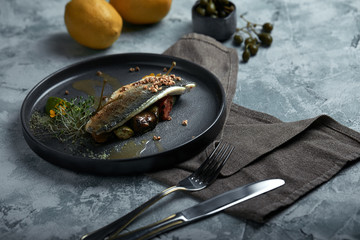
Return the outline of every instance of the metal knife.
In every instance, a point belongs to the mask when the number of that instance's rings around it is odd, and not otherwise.
[[[172,215],[160,221],[142,228],[117,236],[112,236],[107,239],[138,240],[146,240],[173,229],[190,223],[205,217],[212,215],[225,209],[269,191],[277,188],[285,184],[285,181],[281,179],[270,179],[249,184],[224,193],[207,200],[187,209]]]

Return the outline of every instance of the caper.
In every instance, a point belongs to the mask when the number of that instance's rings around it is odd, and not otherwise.
[[[252,43],[248,45],[248,48],[251,54],[251,56],[257,55],[256,54],[258,50],[258,46],[259,45],[255,44]]]
[[[273,25],[272,24],[267,22],[268,23],[263,24],[262,28],[264,32],[268,33],[272,33],[271,32],[273,29]]]
[[[134,136],[134,131],[129,127],[124,125],[114,130],[115,135],[120,139],[123,140],[129,139],[130,137]]]
[[[206,7],[209,1],[207,0],[200,0],[199,5],[203,7]]]
[[[207,14],[211,15],[212,14],[216,14],[217,10],[216,9],[216,5],[211,1],[207,4],[206,9]]]
[[[227,0],[221,0],[219,1],[220,3],[221,4],[225,6],[229,4],[229,1]]]
[[[230,6],[226,8],[229,12],[231,12],[235,10],[235,9],[234,5],[230,5]]]
[[[242,55],[242,59],[244,63],[248,62],[251,56],[255,56],[259,50],[260,46],[270,47],[273,40],[271,34],[272,29],[273,31],[273,26],[271,23],[267,22],[263,24],[259,24],[253,23],[247,20],[243,14],[239,16],[246,22],[246,26],[236,29],[236,33],[233,37],[233,41],[234,45],[241,45],[242,43],[241,32],[245,33],[249,36],[244,40],[244,50]],[[229,4],[228,6],[224,6],[225,13],[229,7],[233,5]],[[221,0],[213,0],[215,3],[224,2]],[[258,29],[258,28],[262,27],[262,30],[259,34]]]
[[[242,44],[243,40],[242,36],[237,34],[235,34],[233,38],[235,44],[239,46]]]
[[[251,43],[257,44],[256,43],[256,39],[251,37],[249,37],[245,39],[245,45],[247,45]]]
[[[218,16],[222,18],[226,17],[228,15],[224,10],[220,10],[218,13]]]
[[[196,8],[196,11],[199,15],[204,16],[206,15],[206,11],[203,7],[199,6]]]
[[[268,33],[262,33],[258,34],[258,36],[262,44],[264,44],[266,46],[270,46],[272,42],[272,36]]]
[[[246,48],[245,49],[242,55],[242,57],[243,61],[246,62],[249,60],[251,54],[249,50]]]

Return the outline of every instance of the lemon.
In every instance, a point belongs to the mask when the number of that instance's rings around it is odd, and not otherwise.
[[[95,49],[104,49],[110,47],[119,37],[121,33],[123,22],[121,17],[111,4],[104,0],[72,0],[66,4],[64,16],[65,24],[71,37],[79,43],[87,47]]]
[[[156,23],[163,19],[168,13],[171,7],[172,0],[110,0],[110,4],[112,4],[122,17],[126,21],[133,24],[151,24]]]

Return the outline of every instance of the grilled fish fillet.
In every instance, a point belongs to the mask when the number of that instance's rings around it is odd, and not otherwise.
[[[180,95],[188,91],[196,86],[195,83],[187,81],[174,75],[164,75],[166,74],[158,76],[147,76],[136,82],[124,86],[113,92],[108,101],[100,110],[95,113],[87,123],[85,128],[87,132],[97,135],[110,132],[121,126],[133,117],[144,110],[148,107],[167,95]]]

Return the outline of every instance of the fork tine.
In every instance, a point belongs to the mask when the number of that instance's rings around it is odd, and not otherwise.
[[[219,143],[216,147],[207,158],[201,165],[193,174],[193,175],[198,176],[196,175],[201,175],[201,174],[204,170],[204,169],[208,168],[209,165],[214,162],[214,159],[216,159],[220,151],[224,148],[224,144],[221,142],[219,142]]]
[[[200,182],[211,182],[211,180],[215,179],[226,162],[232,152],[234,148],[230,144],[226,143],[220,142],[213,152],[211,154],[200,167],[193,175],[194,177],[198,178]]]
[[[228,144],[224,143],[223,143],[221,147],[221,148],[218,149],[214,155],[209,157],[209,163],[204,167],[203,172],[206,172],[212,169],[218,165],[219,161],[220,158],[221,160],[224,154],[227,150],[228,148]],[[201,174],[204,175],[204,173]]]
[[[209,183],[216,179],[216,178],[225,164],[234,149],[234,147],[229,144],[227,144],[225,149],[221,152],[221,156],[217,158],[216,159],[214,162],[215,163],[211,168],[209,167],[206,172],[201,175],[202,181],[203,182]]]
[[[112,239],[117,236],[122,231],[147,209],[154,204],[164,197],[174,192],[179,190],[188,191],[199,191],[210,185],[217,177],[230,155],[234,148],[229,144],[220,142],[212,152],[209,156],[194,173],[178,182],[177,185],[170,187],[159,193],[152,198],[135,209],[122,217],[111,223],[99,229],[92,233],[83,236],[81,239],[102,239],[107,238]]]

